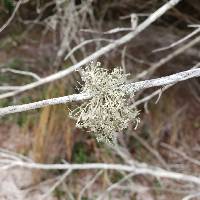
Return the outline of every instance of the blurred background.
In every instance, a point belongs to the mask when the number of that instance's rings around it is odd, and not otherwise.
[[[132,125],[118,137],[118,148],[97,142],[86,130],[77,129],[73,120],[68,117],[69,110],[79,104],[72,103],[65,105],[50,106],[45,108],[6,116],[0,119],[0,147],[27,156],[40,163],[59,163],[63,162],[78,163],[100,162],[126,164],[135,160],[181,173],[198,175],[200,171],[200,117],[200,79],[192,79],[164,89],[158,102],[160,91],[155,88],[141,91],[136,94],[135,102],[140,112],[141,122],[136,131]],[[22,86],[72,66],[104,46],[133,30],[151,14],[168,1],[164,0],[28,0],[24,1],[6,0],[0,0],[0,86]],[[122,66],[126,73],[130,73],[130,81],[144,80],[164,76],[189,69],[199,64],[200,57],[199,43],[194,41],[198,36],[200,31],[176,45],[177,41],[189,35],[200,27],[200,0],[184,0],[163,15],[131,41],[98,58],[102,65],[110,70],[117,66]],[[108,170],[98,171],[86,171],[72,172],[46,199],[64,200],[75,199],[92,200],[105,193],[102,199],[160,200],[181,199],[189,193],[197,189],[193,184],[188,184],[170,180],[141,175],[130,176],[120,183],[128,175],[124,172]],[[0,199],[18,199],[19,194],[24,194],[19,199],[40,199],[42,195],[46,193],[63,171],[43,171],[14,169],[8,172],[4,171],[0,172]],[[79,72],[73,72],[64,78],[8,98],[3,98],[3,94],[16,89],[0,90],[0,107],[28,103],[45,99],[78,93],[80,77]],[[80,194],[85,184],[94,179],[93,183]],[[112,185],[117,183],[117,187],[104,192]],[[32,73],[22,75],[22,71]],[[151,96],[156,90],[158,95]],[[169,47],[163,51],[162,47]]]

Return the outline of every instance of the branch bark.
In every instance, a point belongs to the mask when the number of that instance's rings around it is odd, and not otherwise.
[[[22,0],[19,0],[16,5],[14,10],[12,14],[6,22],[5,25],[4,23],[2,27],[0,27],[0,32],[2,32],[11,22],[13,20],[16,13],[22,3]]]
[[[6,167],[1,169],[7,169],[15,167],[20,167],[28,169],[32,169],[53,170],[95,170],[93,169],[115,170],[129,172],[134,172],[138,174],[155,176],[156,177],[163,178],[167,178],[181,181],[194,183],[200,185],[200,178],[195,176],[179,173],[166,170],[157,167],[146,165],[148,164],[142,163],[138,163],[134,165],[111,164],[103,163],[97,163],[77,164],[68,164],[70,163],[64,164],[46,164],[34,163],[32,162],[30,163],[22,161],[7,161],[10,162]]]
[[[192,78],[196,77],[200,77],[200,68],[196,68],[198,69],[192,69],[167,76],[160,78],[142,81],[137,82],[128,84],[124,86],[121,87],[130,94],[134,92],[136,92],[143,89],[154,87],[158,87],[176,83],[182,81]],[[82,93],[78,94],[75,94],[67,96],[49,99],[36,102],[27,104],[13,106],[9,106],[4,108],[0,108],[0,116],[6,115],[8,114],[26,111],[44,107],[46,106],[60,104],[66,104],[64,103],[79,101],[86,100],[92,97],[90,94]]]
[[[6,98],[9,97],[14,96],[25,91],[29,90],[44,84],[49,83],[62,78],[68,75],[82,66],[86,64],[92,60],[96,59],[114,49],[128,42],[134,38],[141,32],[154,22],[166,12],[180,2],[182,0],[170,0],[165,4],[148,17],[146,20],[139,25],[137,27],[135,30],[116,40],[110,44],[107,44],[109,45],[103,47],[94,53],[82,60],[76,64],[68,68],[69,69],[62,70],[56,73],[41,79],[41,80],[22,86],[19,90],[14,91],[5,93],[5,94],[0,95],[0,99]]]

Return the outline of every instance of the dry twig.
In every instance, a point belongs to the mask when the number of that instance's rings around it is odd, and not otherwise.
[[[7,170],[11,168],[17,167],[21,167],[27,169],[31,169],[52,170],[69,170],[73,171],[78,170],[96,170],[100,169],[105,170],[112,170],[128,172],[133,172],[139,175],[148,175],[153,176],[157,178],[166,178],[180,181],[193,183],[199,185],[200,185],[200,177],[198,177],[181,173],[165,170],[161,168],[148,165],[145,163],[140,163],[129,165],[117,164],[99,163],[69,164],[71,163],[59,164],[43,164],[25,161],[19,159],[19,158],[15,159],[7,158],[1,158],[0,160],[1,170],[5,169]]]
[[[143,89],[154,87],[164,86],[172,84],[192,78],[196,77],[200,77],[200,68],[196,68],[198,69],[192,69],[167,76],[160,78],[142,81],[137,82],[128,84],[124,86],[123,87],[123,88],[126,92],[132,94],[130,93],[136,92]],[[35,109],[40,108],[51,105],[62,104],[69,103],[67,102],[79,101],[88,99],[92,97],[90,94],[82,93],[78,94],[75,94],[67,96],[49,99],[36,102],[27,104],[13,106],[9,106],[4,108],[0,108],[0,116],[7,115],[7,114],[21,112]]]
[[[92,60],[94,60],[107,53],[128,42],[134,38],[140,33],[144,30],[170,9],[172,8],[182,0],[170,0],[165,4],[148,17],[146,20],[139,25],[137,27],[135,30],[116,40],[110,44],[107,44],[109,45],[103,47],[94,53],[67,69],[63,70],[60,71],[56,73],[41,79],[41,80],[25,85],[21,88],[18,90],[6,93],[0,95],[0,99],[6,98],[9,97],[14,96],[25,91],[29,90],[44,84],[49,83],[62,78],[68,75],[76,70],[82,66],[86,64]]]
[[[16,5],[14,10],[12,14],[6,22],[7,23],[3,24],[4,25],[0,27],[0,32],[2,32],[11,22],[15,16],[16,13],[22,3],[22,0],[19,0]]]

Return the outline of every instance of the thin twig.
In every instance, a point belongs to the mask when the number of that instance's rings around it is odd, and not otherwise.
[[[149,95],[144,97],[145,98],[140,99],[132,104],[131,106],[132,108],[136,107],[141,104],[147,102],[153,98],[154,97],[158,95],[159,95],[160,91],[160,89],[157,90],[153,92],[153,93]],[[168,85],[163,88],[162,87],[162,92],[163,92],[173,86],[175,84],[170,84]]]
[[[95,30],[87,29],[81,29],[82,32],[92,33],[99,34],[104,34],[104,35],[117,33],[122,32],[127,32],[134,31],[134,29],[133,28],[121,27],[117,27],[113,29],[107,31],[101,32]]]
[[[64,59],[66,60],[76,51],[87,44],[99,41],[113,42],[114,41],[110,39],[96,38],[98,39],[94,39],[86,40],[82,42],[76,46],[66,55]]]
[[[132,173],[131,173],[125,176],[119,181],[113,184],[106,189],[97,199],[98,200],[102,200],[105,196],[107,193],[111,192],[111,191],[122,183],[128,180],[129,178],[130,180],[133,176],[138,175],[134,172]]]
[[[196,192],[198,193],[195,193],[188,195],[181,200],[189,200],[200,196],[200,192]]]
[[[200,32],[200,28],[197,28],[197,29],[193,31],[193,32],[189,34],[177,41],[168,46],[160,48],[153,50],[154,54],[156,52],[167,50],[176,46],[184,42],[189,39],[195,35]]]
[[[184,45],[180,47],[173,52],[168,55],[160,60],[160,61],[156,63],[151,65],[150,68],[138,74],[136,77],[137,81],[139,79],[141,79],[147,76],[148,75],[150,76],[153,72],[163,65],[165,64],[177,56],[184,52],[188,49],[192,47],[200,42],[200,36],[197,37],[191,41]]]
[[[2,67],[1,72],[5,73],[3,72],[11,72],[17,74],[28,76],[30,76],[37,80],[40,80],[42,78],[40,77],[36,74],[32,72],[19,70],[7,68],[3,68]]]
[[[100,171],[86,184],[83,188],[79,194],[78,199],[78,200],[82,200],[82,197],[85,191],[86,190],[91,186],[92,186],[97,179],[98,177],[99,179],[99,177],[103,172],[103,170]]]
[[[155,100],[155,104],[157,104],[160,98],[160,95],[162,95],[162,93],[173,86],[174,86],[174,84],[170,84],[168,85],[167,85],[163,87],[162,88],[155,91],[149,95],[144,97],[144,98],[138,100],[134,102],[131,106],[132,108],[136,107],[141,104],[144,103],[148,102],[150,100],[154,97],[158,95],[159,95],[156,101]],[[200,67],[200,63],[198,63],[193,67],[190,69],[195,69]]]
[[[164,168],[169,169],[169,167],[166,162],[159,153],[159,152],[154,149],[144,140],[138,135],[133,132],[132,134],[134,138],[140,142],[153,156],[157,158],[157,160],[161,163]]]
[[[5,24],[0,28],[0,32],[1,32],[10,24],[14,17],[22,2],[22,0],[19,0],[16,5],[14,11],[13,9],[13,13],[12,14],[6,22],[7,23],[3,23]]]
[[[72,171],[69,169],[68,171],[67,169],[67,173],[66,171],[55,184],[49,189],[47,193],[44,194],[40,200],[44,200],[48,198],[46,197],[50,197],[48,196],[61,184]]]
[[[182,158],[183,156],[183,159],[187,160],[192,163],[196,165],[200,166],[200,161],[193,158],[189,156],[185,153],[167,144],[163,143],[160,144],[160,145],[165,148],[173,152],[174,153],[175,153],[181,156]]]

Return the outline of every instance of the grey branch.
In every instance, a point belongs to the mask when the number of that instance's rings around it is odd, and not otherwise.
[[[156,177],[163,178],[167,178],[181,181],[194,183],[200,185],[200,178],[195,176],[169,171],[164,169],[152,166],[150,166],[144,163],[139,163],[131,165],[113,164],[101,163],[97,163],[77,164],[68,164],[70,163],[64,164],[41,164],[32,162],[18,161],[10,161],[8,160],[3,163],[6,166],[0,168],[1,169],[7,169],[15,167],[20,167],[30,169],[54,170],[84,170],[94,170],[98,169],[111,170],[123,171],[128,172],[134,172],[138,174],[155,176]]]
[[[1,116],[13,113],[21,112],[35,109],[45,107],[51,105],[64,104],[69,102],[80,101],[85,100],[91,98],[91,96],[86,94],[80,93],[82,94],[77,94],[66,96],[55,98],[53,98],[36,102],[32,103],[24,104],[23,105],[9,106],[4,108],[0,108],[0,116]]]
[[[180,181],[193,183],[199,185],[200,185],[200,177],[198,176],[190,175],[163,169],[162,168],[135,161],[130,164],[118,164],[98,163],[90,163],[74,164],[68,163],[60,164],[46,164],[36,163],[30,159],[24,156],[8,151],[9,150],[0,149],[0,170],[8,170],[14,168],[20,167],[26,169],[30,169],[30,170],[34,169],[49,170],[66,170],[70,173],[71,171],[80,170],[112,170],[121,171],[143,175],[150,175],[159,178],[166,178]]]
[[[165,4],[148,17],[144,22],[137,26],[135,30],[127,34],[111,43],[106,46],[103,47],[94,53],[79,62],[72,66],[64,70],[63,70],[41,79],[38,81],[25,85],[18,90],[10,92],[0,95],[0,99],[6,98],[9,97],[14,96],[25,91],[32,89],[41,85],[49,83],[62,78],[68,75],[78,69],[92,60],[94,60],[107,53],[128,42],[134,38],[140,33],[144,30],[170,9],[172,8],[182,0],[170,0]]]
[[[30,76],[37,80],[38,80],[42,79],[36,74],[32,72],[19,70],[8,68],[3,68],[0,70],[4,73],[7,72],[11,72],[17,74],[28,76]]]
[[[198,69],[192,69],[185,71],[181,72],[171,75],[159,78],[149,80],[141,81],[133,83],[131,83],[125,86],[126,91],[127,91],[130,93],[134,91],[138,91],[144,89],[154,87],[163,86],[171,84],[174,84],[178,82],[186,80],[192,78],[196,77],[200,77],[200,68],[196,68]]]
[[[176,83],[182,81],[192,78],[196,77],[200,77],[200,68],[196,68],[198,69],[192,69],[167,76],[155,79],[147,80],[128,84],[124,86],[122,86],[124,90],[128,92],[130,94],[134,92],[136,92],[143,89],[154,87],[158,87]],[[9,106],[4,108],[0,108],[0,116],[6,115],[8,114],[26,111],[44,107],[46,106],[60,104],[66,104],[64,103],[79,101],[86,100],[92,97],[90,94],[81,93],[79,94],[74,94],[72,95],[55,98],[40,101],[32,103],[20,105],[13,106]]]
[[[5,24],[4,23],[2,27],[0,27],[0,32],[2,32],[11,22],[14,18],[14,16],[15,16],[17,11],[22,3],[22,0],[21,0],[19,1],[18,1],[12,14],[8,20],[7,20]]]

